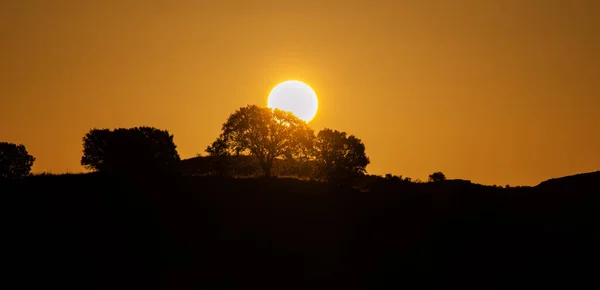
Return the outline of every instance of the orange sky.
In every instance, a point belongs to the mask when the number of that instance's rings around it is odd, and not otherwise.
[[[544,179],[600,169],[600,1],[556,0],[413,0],[409,1],[307,0],[302,1],[190,0],[6,0],[0,1],[0,141],[23,143],[37,159],[33,171],[81,171],[82,136],[92,127],[110,128],[149,125],[172,131],[182,159],[199,154],[218,135],[221,125],[232,111],[247,104],[266,105],[266,98],[273,85],[288,79],[301,79],[312,86],[320,98],[320,110],[311,124],[316,131],[329,127],[353,133],[364,141],[372,161],[367,170],[375,174],[390,173],[424,179],[430,173],[441,169],[449,178],[461,178],[487,184],[535,185]]]

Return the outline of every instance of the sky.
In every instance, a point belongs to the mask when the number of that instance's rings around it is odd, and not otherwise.
[[[36,159],[33,172],[80,172],[83,135],[92,128],[153,126],[173,132],[181,158],[194,157],[215,139],[227,117],[238,108],[250,104],[266,105],[269,91],[278,83],[290,79],[305,81],[319,96],[319,111],[310,126],[317,131],[326,127],[348,132],[363,140],[372,163],[366,169],[373,174],[391,173],[425,180],[433,171],[443,171],[448,178],[459,178],[485,184],[535,185],[546,179],[600,169],[600,0],[395,0],[391,1],[327,0],[284,1],[216,0],[1,0],[0,13],[0,141],[23,143]]]

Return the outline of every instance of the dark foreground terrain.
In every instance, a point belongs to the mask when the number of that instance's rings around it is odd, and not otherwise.
[[[259,289],[266,288],[289,289],[385,289],[538,288],[543,287],[596,288],[600,259],[600,179],[596,173],[545,182],[536,187],[507,189],[448,182],[429,184],[397,184],[382,181],[368,193],[291,179],[223,179],[203,177],[127,178],[97,174],[32,177],[24,181],[0,183],[2,289],[62,289],[66,287],[82,289],[217,289],[228,288]]]

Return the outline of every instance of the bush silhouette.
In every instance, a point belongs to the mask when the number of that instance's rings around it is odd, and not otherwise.
[[[231,114],[222,128],[222,132],[215,142],[207,148],[206,152],[213,156],[228,156],[233,154],[238,155],[245,153],[255,156],[258,160],[261,168],[267,177],[271,176],[271,170],[275,159],[283,157],[295,158],[307,153],[312,146],[312,141],[315,133],[308,127],[306,123],[289,112],[276,109],[263,108],[255,105],[248,105],[237,110]]]
[[[150,173],[169,172],[175,170],[179,163],[180,159],[173,141],[173,136],[166,130],[162,130],[150,127],[137,127],[128,129],[124,128],[116,129],[112,131],[108,129],[92,129],[83,137],[83,155],[80,163],[85,167],[92,170],[104,172],[137,173]]]
[[[446,180],[446,176],[441,172],[435,172],[430,175],[429,176],[429,182],[438,182]]]
[[[16,144],[5,142],[0,142],[0,179],[18,179],[30,174],[31,168],[35,160],[35,158],[27,152],[26,147],[22,144]]]
[[[316,158],[320,165],[319,167],[320,175],[325,177],[328,181],[336,183],[343,183],[352,182],[366,173],[366,167],[370,162],[365,152],[365,146],[362,141],[353,135],[347,136],[347,132],[342,132],[325,128],[318,133],[315,145]]]

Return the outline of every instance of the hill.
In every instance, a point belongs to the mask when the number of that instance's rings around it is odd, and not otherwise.
[[[181,172],[185,175],[194,175],[198,176],[211,175],[219,175],[222,171],[226,171],[228,175],[239,177],[258,177],[264,174],[256,158],[248,155],[235,155],[229,157],[225,160],[217,156],[200,156],[182,160],[180,168]],[[316,162],[309,162],[303,164],[295,160],[288,160],[279,158],[274,161],[272,172],[274,176],[312,177],[316,169]]]
[[[600,243],[599,205],[598,191],[578,186],[572,191],[548,190],[544,187],[503,189],[472,184],[464,181],[419,184],[381,180],[366,192],[295,179],[241,179],[187,176],[136,178],[98,174],[34,176],[22,181],[0,183],[3,238],[2,261],[4,268],[2,283],[30,288],[42,285],[84,289],[128,288],[145,289],[249,288],[253,287],[287,289],[325,288],[331,289],[448,288],[514,288],[514,284],[526,287],[596,285],[596,272],[593,266],[600,257],[596,246]]]
[[[559,190],[566,190],[570,189],[575,190],[579,188],[588,189],[598,189],[598,192],[600,192],[600,171],[595,171],[597,172],[583,173],[575,175],[552,179],[545,181],[541,183],[537,186],[538,188]]]

